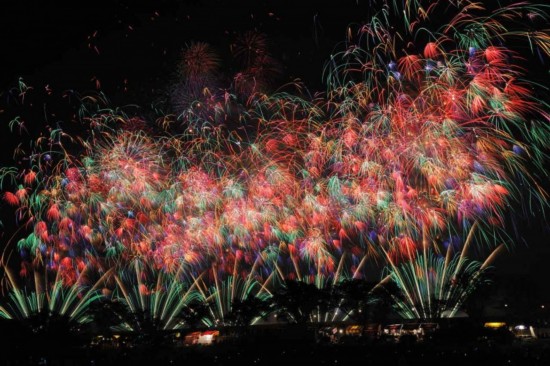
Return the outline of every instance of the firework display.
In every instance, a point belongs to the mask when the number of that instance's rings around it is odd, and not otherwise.
[[[313,285],[319,289],[366,277],[368,266],[383,264],[378,288],[389,282],[395,283],[401,294],[393,297],[397,311],[405,318],[431,318],[454,315],[483,276],[493,256],[476,261],[475,254],[492,252],[512,244],[506,224],[519,211],[546,205],[546,194],[541,184],[549,135],[548,106],[540,97],[537,85],[525,79],[520,52],[509,44],[518,38],[528,45],[524,52],[544,58],[550,55],[550,32],[537,27],[549,21],[544,7],[523,2],[488,10],[474,1],[379,1],[380,10],[365,24],[348,30],[344,49],[329,58],[324,73],[327,91],[311,97],[295,84],[295,92],[270,91],[271,80],[280,74],[280,67],[267,50],[265,35],[252,32],[241,35],[230,48],[241,69],[226,89],[218,76],[222,61],[210,45],[198,42],[187,45],[178,68],[180,80],[170,93],[171,113],[156,110],[155,119],[131,117],[122,109],[112,109],[103,95],[81,97],[78,134],[56,128],[32,142],[30,165],[20,169],[3,167],[0,178],[5,205],[13,206],[19,226],[28,233],[22,239],[7,243],[1,260],[10,283],[0,317],[27,317],[47,306],[80,322],[87,321],[85,311],[90,302],[116,298],[136,316],[120,322],[122,328],[141,332],[147,318],[160,330],[189,325],[181,313],[196,303],[208,306],[199,319],[205,325],[230,324],[233,305],[254,298],[267,301],[291,280]],[[308,321],[346,318],[337,301],[330,310],[310,314]],[[22,287],[32,273],[44,273],[30,295]],[[14,257],[20,257],[20,281],[7,264]],[[62,291],[64,304],[56,303]]]

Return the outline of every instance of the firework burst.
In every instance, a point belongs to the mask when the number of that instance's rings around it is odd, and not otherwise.
[[[511,243],[505,224],[514,214],[513,205],[546,205],[546,196],[539,179],[546,157],[545,146],[548,136],[548,106],[533,92],[537,85],[525,80],[520,58],[508,40],[525,36],[541,55],[548,56],[547,31],[523,32],[524,16],[547,19],[544,7],[521,3],[486,11],[479,2],[389,2],[364,25],[348,32],[345,49],[331,57],[325,69],[326,93],[310,99],[285,93],[267,93],[248,82],[272,78],[274,71],[263,37],[249,32],[237,40],[232,51],[252,76],[236,80],[232,88],[220,89],[215,82],[220,62],[208,45],[194,42],[183,54],[179,86],[185,95],[177,108],[178,116],[159,115],[156,128],[128,128],[130,119],[122,111],[108,108],[103,97],[83,98],[79,117],[89,134],[75,137],[58,128],[33,144],[33,164],[22,173],[3,167],[0,182],[16,181],[2,196],[7,204],[16,207],[18,220],[33,228],[16,246],[27,264],[46,263],[47,271],[57,271],[69,286],[79,278],[66,264],[93,258],[102,268],[126,268],[116,277],[116,294],[132,311],[146,313],[164,329],[177,327],[176,314],[192,300],[208,304],[210,324],[224,322],[234,303],[252,298],[267,299],[288,280],[297,280],[318,289],[352,279],[364,278],[368,261],[381,261],[406,298],[398,308],[405,317],[439,317],[442,307],[430,304],[432,298],[454,314],[486,268],[480,263],[455,254],[473,247],[482,251]],[[449,21],[433,28],[434,14]],[[460,276],[467,285],[452,285]]]

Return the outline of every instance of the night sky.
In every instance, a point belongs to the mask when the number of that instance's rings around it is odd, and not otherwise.
[[[223,57],[236,33],[254,29],[267,35],[270,52],[282,65],[282,73],[276,83],[280,85],[299,79],[312,91],[324,91],[321,75],[326,61],[345,39],[348,24],[365,22],[370,12],[368,1],[352,0],[326,2],[294,0],[229,1],[225,0],[193,1],[152,1],[138,5],[129,1],[112,1],[71,2],[69,6],[56,6],[46,1],[18,1],[0,5],[0,45],[3,71],[0,75],[0,95],[3,99],[0,108],[0,133],[3,139],[2,164],[11,164],[11,153],[18,143],[18,134],[9,132],[7,124],[12,111],[5,107],[10,88],[16,86],[20,76],[34,91],[25,110],[36,118],[25,122],[30,135],[36,136],[46,126],[69,117],[71,112],[64,110],[66,103],[61,96],[65,90],[73,90],[83,93],[93,90],[101,90],[116,105],[135,104],[146,107],[153,100],[161,97],[176,76],[177,62],[182,50],[192,41],[209,42]],[[506,279],[513,278],[528,282],[541,300],[550,301],[549,232],[544,218],[537,214],[536,218],[518,222],[519,238],[511,253],[502,256],[495,263],[497,269]],[[5,240],[14,224],[13,213],[2,204],[2,217],[5,227],[1,241]],[[538,65],[540,75],[547,78],[548,65]]]
[[[22,1],[2,14],[3,43],[5,55],[4,68],[10,72],[2,74],[2,84],[12,81],[14,74],[45,81],[51,74],[57,76],[50,86],[61,88],[88,88],[96,86],[89,81],[95,77],[102,81],[102,89],[111,94],[119,90],[126,78],[132,90],[151,85],[161,87],[161,82],[169,79],[180,52],[190,41],[205,41],[224,52],[236,33],[255,29],[268,35],[272,52],[284,63],[286,78],[292,80],[297,77],[305,80],[315,88],[321,87],[320,76],[323,65],[330,53],[344,38],[347,24],[365,20],[369,6],[353,1],[344,1],[337,4],[316,5],[314,1],[295,2],[291,1],[184,1],[162,1],[148,2],[149,5],[137,5],[129,1],[95,2],[56,8],[43,4]]]

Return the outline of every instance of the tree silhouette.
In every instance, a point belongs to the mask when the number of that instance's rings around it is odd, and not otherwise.
[[[402,291],[395,282],[390,281],[385,283],[381,286],[378,286],[372,290],[374,304],[372,312],[372,319],[377,322],[382,323],[386,323],[390,315],[395,313],[395,304],[400,301],[404,301],[404,299]]]
[[[354,280],[347,280],[340,283],[336,286],[333,297],[334,297],[339,310],[357,322],[364,323],[372,317],[372,313],[378,299],[372,292],[375,285],[376,284],[362,280],[352,279]]]
[[[110,334],[113,327],[116,327],[127,321],[130,316],[130,313],[127,306],[121,302],[114,299],[103,299],[90,305],[88,312],[93,319],[91,326],[91,330],[95,333],[104,334]]]
[[[270,311],[270,302],[254,297],[249,297],[242,301],[238,300],[233,302],[231,312],[226,316],[226,323],[240,327],[246,327],[252,324],[253,321],[257,318],[266,316]]]
[[[272,305],[276,314],[290,323],[303,324],[313,319],[314,311],[325,312],[330,308],[331,300],[331,288],[318,289],[315,285],[299,281],[291,281],[287,280],[282,288],[274,294],[272,301]]]
[[[208,303],[200,302],[195,302],[188,305],[184,306],[180,312],[177,317],[182,320],[187,327],[194,329],[201,328],[205,326],[204,319],[209,317],[211,313],[210,305]]]

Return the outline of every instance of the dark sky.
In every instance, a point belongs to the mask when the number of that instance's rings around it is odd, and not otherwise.
[[[10,9],[0,14],[3,62],[2,85],[13,82],[15,77],[23,75],[29,80],[50,81],[51,87],[70,88],[93,87],[89,80],[95,77],[100,79],[104,90],[116,89],[127,78],[131,88],[172,72],[177,53],[191,40],[205,41],[219,47],[227,44],[234,33],[255,29],[268,35],[274,55],[284,59],[288,77],[302,77],[319,87],[322,66],[330,52],[344,37],[347,24],[363,20],[368,10],[367,2],[343,1],[333,2],[273,0],[253,1],[173,1],[165,0],[144,2],[116,1],[73,2],[67,6],[53,6],[48,2],[21,1],[10,5]]]
[[[0,89],[5,96],[6,90],[16,85],[19,76],[35,88],[36,98],[33,107],[41,111],[45,104],[52,104],[47,88],[54,94],[69,89],[85,92],[99,87],[116,104],[136,103],[142,105],[156,96],[174,77],[178,56],[189,41],[206,41],[224,53],[234,34],[248,30],[256,30],[267,34],[273,56],[281,62],[284,68],[281,84],[299,77],[313,90],[322,90],[322,68],[328,57],[344,39],[348,24],[365,21],[369,12],[369,1],[343,0],[336,1],[286,0],[233,1],[223,0],[196,1],[154,0],[137,4],[133,1],[87,1],[71,2],[64,6],[57,6],[51,1],[23,1],[0,4],[0,53],[3,71],[0,75]],[[518,242],[512,253],[502,256],[496,263],[499,271],[532,281],[545,298],[550,292],[550,252],[545,220],[539,217],[531,226],[521,225],[520,230],[525,243]],[[6,141],[3,146],[2,163],[7,163],[15,142],[7,137],[6,118],[8,111],[0,110],[1,134]],[[29,128],[42,129],[45,120],[36,119]]]

